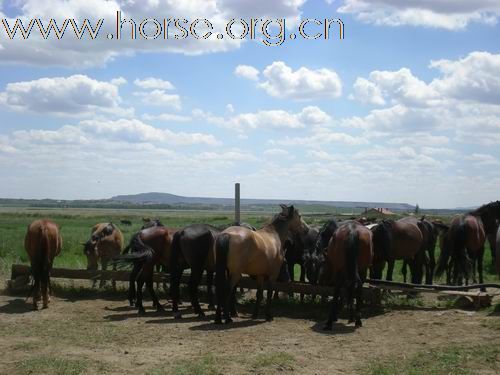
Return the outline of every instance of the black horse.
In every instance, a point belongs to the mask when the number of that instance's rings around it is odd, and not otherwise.
[[[303,264],[308,281],[312,284],[318,284],[320,275],[324,264],[325,264],[325,255],[328,244],[332,236],[338,228],[338,223],[333,219],[331,219],[325,223],[318,233],[314,246],[304,253],[303,258]]]
[[[180,280],[183,272],[183,268],[181,264],[191,268],[190,280],[188,285],[191,302],[194,312],[203,318],[204,314],[199,304],[198,297],[198,287],[202,278],[203,271],[206,270],[207,280],[207,286],[209,309],[214,308],[212,287],[213,283],[213,275],[215,271],[215,255],[214,246],[216,237],[220,232],[219,228],[206,224],[195,224],[187,227],[182,230],[175,233],[172,243],[170,263],[171,275],[171,286],[172,310],[176,318],[181,318],[181,314],[178,309],[179,299],[180,294],[179,289]]]

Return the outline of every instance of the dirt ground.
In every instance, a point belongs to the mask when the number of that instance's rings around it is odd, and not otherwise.
[[[215,326],[212,322],[213,312],[209,312],[206,319],[200,320],[191,313],[186,302],[183,306],[185,313],[182,320],[174,320],[166,303],[167,313],[159,314],[151,310],[149,298],[145,303],[149,308],[145,316],[138,316],[135,309],[127,306],[124,293],[81,295],[61,292],[52,299],[49,309],[33,312],[22,295],[0,295],[0,374],[54,372],[54,367],[37,367],[37,362],[47,358],[60,366],[60,373],[145,373],[158,374],[163,373],[218,372],[226,374],[261,373],[294,373],[303,374],[360,373],[367,364],[382,360],[401,360],[415,353],[453,345],[500,344],[500,331],[491,324],[498,316],[485,311],[479,312],[431,307],[402,307],[368,312],[363,320],[364,326],[356,330],[342,318],[331,333],[322,331],[321,324],[327,313],[327,307],[320,304],[279,303],[275,310],[275,320],[269,323],[262,320],[250,320],[250,306],[242,306],[240,316],[232,325]]]

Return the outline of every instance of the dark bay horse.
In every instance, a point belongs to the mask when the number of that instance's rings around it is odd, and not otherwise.
[[[102,270],[106,270],[108,265],[115,257],[119,256],[122,250],[124,240],[122,233],[119,228],[112,223],[99,223],[94,226],[91,231],[91,235],[89,239],[84,245],[84,253],[87,258],[87,270],[98,271],[98,262],[100,261]],[[104,286],[106,280],[100,280],[100,287]],[[113,279],[112,284],[114,290],[116,287],[116,283]],[[93,287],[95,287],[97,280],[93,280]],[[113,264],[113,270],[116,270],[116,265]]]
[[[52,268],[53,260],[56,256],[60,254],[62,246],[62,238],[60,234],[59,227],[54,222],[47,220],[36,220],[29,225],[25,237],[24,245],[31,264],[31,271],[34,281],[34,285],[32,290],[33,304],[33,309],[38,310],[38,302],[41,296],[43,300],[43,308],[47,308],[50,301],[49,293],[50,283],[50,272]]]
[[[168,269],[170,262],[170,258],[172,235],[172,231],[165,227],[161,226],[154,226],[142,230],[133,236],[129,244],[122,255],[114,259],[118,264],[123,263],[133,263],[133,269],[130,275],[130,283],[128,297],[131,306],[135,305],[138,309],[139,314],[144,314],[145,312],[142,301],[143,299],[143,286],[145,283],[153,301],[153,306],[159,311],[165,310],[159,302],[154,289],[153,283],[154,267],[159,264]]]
[[[479,276],[479,283],[483,283],[483,267],[484,245],[487,236],[496,231],[496,223],[500,218],[500,201],[495,201],[481,206],[477,209],[466,214],[455,216],[452,220],[449,226],[449,230],[445,233],[443,238],[441,252],[436,271],[436,275],[440,275],[451,266],[452,272],[452,283],[461,285],[463,276],[465,278],[465,283],[468,284],[470,271],[472,270],[473,283],[476,281],[476,266]]]
[[[203,271],[206,270],[209,308],[213,308],[213,295],[212,293],[213,275],[215,271],[215,241],[216,237],[220,232],[219,228],[206,224],[193,224],[179,231],[173,236],[170,263],[171,277],[172,275],[171,284],[172,310],[176,318],[181,318],[181,314],[178,309],[179,299],[179,285],[183,270],[183,266],[191,268],[190,278],[188,287],[192,306],[195,313],[202,317],[204,314],[199,304],[198,297],[198,287],[201,281]]]
[[[435,249],[438,236],[438,230],[433,223],[423,217],[419,220],[412,218],[404,218],[415,223],[416,223],[421,231],[423,239],[422,248],[421,252],[416,256],[417,258],[414,265],[420,269],[414,270],[420,273],[422,272],[422,267],[425,267],[425,283],[432,286],[436,261],[435,260]],[[410,263],[409,259],[403,259],[402,271],[404,282],[407,282],[407,268]],[[421,278],[419,275],[419,283],[421,282]]]
[[[335,231],[331,238],[328,246],[324,269],[321,284],[334,284],[334,296],[332,301],[329,315],[324,327],[325,330],[331,330],[333,322],[336,322],[340,303],[341,291],[344,286],[347,290],[347,304],[349,308],[349,323],[354,321],[357,328],[362,325],[361,319],[362,295],[363,284],[366,279],[367,270],[372,266],[373,257],[372,232],[363,225],[356,221],[348,221],[341,224],[339,228]],[[356,301],[356,308],[354,311],[354,298]]]
[[[412,283],[420,284],[422,277],[422,265],[425,255],[424,250],[424,238],[417,222],[411,218],[404,218],[396,221],[392,220],[383,220],[371,229],[373,236],[373,243],[374,253],[373,266],[371,272],[371,277],[375,279],[382,279],[382,272],[386,262],[388,267],[385,279],[391,282],[392,278],[395,260],[400,259],[405,259],[409,261],[412,274]]]
[[[500,276],[500,226],[499,226],[497,231],[496,238],[496,271]]]
[[[222,323],[222,312],[226,323],[232,322],[231,315],[236,315],[235,304],[235,289],[243,273],[256,278],[258,285],[257,295],[254,312],[252,317],[257,319],[259,307],[263,296],[264,282],[267,282],[267,289],[266,320],[272,320],[271,305],[273,284],[279,275],[284,259],[283,245],[288,235],[289,230],[293,232],[305,231],[305,225],[297,209],[292,206],[281,205],[282,211],[274,217],[270,223],[256,231],[237,226],[229,227],[216,237],[216,282],[217,304],[215,323]]]

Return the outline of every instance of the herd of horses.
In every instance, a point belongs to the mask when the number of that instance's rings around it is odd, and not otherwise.
[[[184,270],[190,269],[188,288],[191,304],[195,313],[204,316],[198,297],[198,290],[204,271],[206,274],[209,309],[215,308],[215,323],[231,323],[236,314],[236,289],[243,274],[249,275],[257,281],[257,292],[252,318],[258,318],[261,302],[266,288],[265,320],[273,320],[271,309],[274,283],[278,281],[294,281],[294,266],[300,264],[300,280],[314,284],[334,286],[334,295],[324,329],[331,329],[344,302],[348,308],[350,321],[361,327],[362,286],[367,277],[381,280],[383,269],[387,263],[386,280],[392,280],[395,260],[403,260],[402,270],[405,280],[409,267],[412,284],[433,283],[433,276],[446,274],[447,283],[459,285],[463,283],[476,282],[476,270],[479,277],[479,283],[483,283],[483,258],[486,238],[490,242],[493,260],[500,270],[500,242],[500,200],[486,204],[471,212],[455,216],[449,224],[411,216],[396,220],[385,219],[369,224],[362,220],[328,221],[321,227],[308,225],[294,206],[281,205],[281,211],[259,230],[245,223],[222,228],[206,224],[194,224],[181,229],[165,227],[159,220],[150,220],[134,235],[123,251],[123,236],[119,228],[112,223],[101,223],[94,226],[84,248],[89,270],[97,270],[99,260],[103,270],[110,264],[115,269],[123,265],[132,264],[128,296],[130,305],[135,306],[140,314],[144,314],[143,291],[145,285],[158,312],[164,309],[156,294],[153,282],[153,274],[158,268],[170,274],[170,293],[174,317],[179,319],[180,281]],[[36,220],[27,228],[25,247],[30,259],[33,279],[33,309],[37,309],[41,298],[45,309],[49,304],[50,272],[54,258],[61,252],[62,240],[58,226],[49,220]],[[437,264],[434,252],[438,241],[441,251]],[[214,276],[216,296],[213,292]]]

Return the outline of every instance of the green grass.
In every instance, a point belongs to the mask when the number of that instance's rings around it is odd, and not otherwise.
[[[221,374],[219,367],[216,362],[215,356],[210,355],[205,355],[199,358],[186,360],[181,360],[174,362],[172,366],[161,368],[153,369],[147,372],[148,375],[161,375],[165,374],[174,375],[216,375]]]
[[[270,368],[274,368],[280,370],[289,370],[293,369],[293,365],[296,359],[290,354],[285,352],[276,352],[264,353],[256,355],[253,361],[252,367],[256,369],[260,369],[266,372]]]
[[[406,359],[400,358],[392,358],[371,363],[363,372],[370,375],[432,375],[449,374],[464,375],[480,373],[498,373],[500,370],[499,360],[500,350],[498,343],[490,343],[492,344],[466,347],[452,346],[454,347],[434,349],[419,353]]]
[[[22,374],[41,374],[64,375],[75,375],[87,373],[89,365],[88,361],[72,359],[65,359],[53,357],[37,357],[35,358],[31,358],[18,362],[16,366],[17,373]]]

